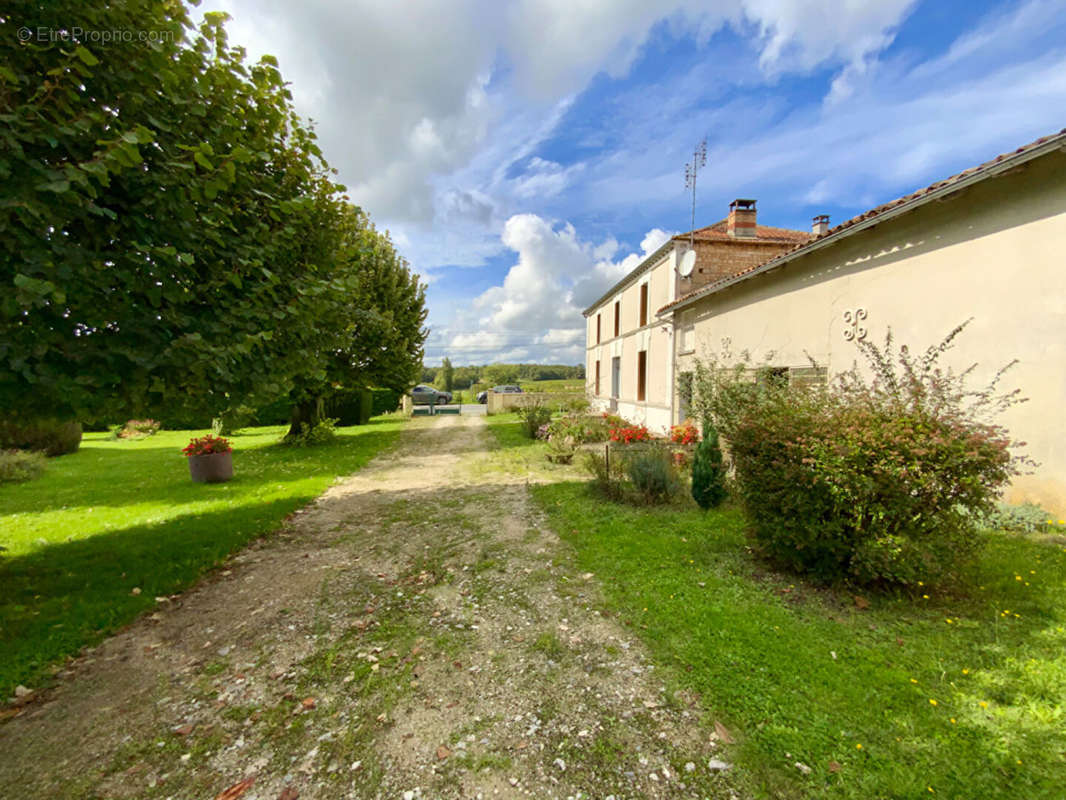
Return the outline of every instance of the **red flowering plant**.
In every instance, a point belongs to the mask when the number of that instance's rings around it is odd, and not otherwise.
[[[687,420],[679,425],[672,426],[670,433],[670,441],[675,444],[684,445],[689,445],[698,443],[699,439],[699,432],[691,420]]]
[[[630,444],[634,442],[645,442],[650,441],[651,437],[646,426],[642,425],[635,426],[632,425],[623,427],[611,427],[609,431],[609,437],[611,441],[624,444]]]
[[[182,453],[187,456],[206,455],[231,452],[233,448],[227,438],[217,437],[209,434],[202,437],[194,438],[183,448]]]

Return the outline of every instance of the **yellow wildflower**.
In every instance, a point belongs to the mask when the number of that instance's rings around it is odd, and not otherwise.
[[[980,701],[978,705],[982,708],[987,708],[989,704],[985,701]]]
[[[932,706],[937,706],[938,704],[937,700],[931,698],[930,697],[929,702]]]
[[[856,749],[861,750],[863,749],[863,745],[861,743],[857,743],[856,745]]]

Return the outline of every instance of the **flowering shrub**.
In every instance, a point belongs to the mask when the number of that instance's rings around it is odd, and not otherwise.
[[[538,432],[541,427],[551,422],[551,410],[543,405],[538,401],[534,401],[515,410],[522,421],[524,430],[529,438],[538,438]]]
[[[685,445],[695,444],[700,440],[699,432],[695,425],[690,420],[686,420],[683,424],[677,425],[671,427],[670,436],[670,441],[676,444]]]
[[[938,361],[963,326],[918,358],[903,348],[893,354],[890,335],[883,349],[868,342],[860,343],[872,380],[853,368],[830,387],[796,388],[785,384],[728,379],[728,371],[700,369],[700,391],[728,443],[735,470],[735,484],[762,551],[781,563],[826,580],[846,578],[859,583],[912,585],[948,574],[975,549],[975,520],[992,511],[999,491],[1025,460],[1012,457],[1007,431],[989,421],[993,414],[1019,401],[1015,393],[996,395],[996,383],[975,392],[965,386],[965,378],[939,366]]]
[[[607,440],[608,430],[605,422],[601,417],[575,413],[571,413],[562,416],[552,421],[548,427],[548,438],[553,439],[557,437],[571,438],[576,443],[601,442]]]
[[[611,441],[624,444],[630,444],[636,442],[649,442],[651,438],[647,428],[643,425],[634,426],[630,425],[621,427],[611,427],[609,430],[609,437]]]
[[[187,456],[204,455],[231,452],[233,448],[227,439],[208,434],[202,437],[192,439],[182,450],[183,454]]]

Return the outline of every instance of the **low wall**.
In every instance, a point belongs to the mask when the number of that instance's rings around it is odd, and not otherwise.
[[[538,402],[554,411],[564,406],[575,397],[572,393],[557,392],[505,393],[497,393],[489,391],[487,395],[487,405],[486,414],[491,415],[506,412]]]

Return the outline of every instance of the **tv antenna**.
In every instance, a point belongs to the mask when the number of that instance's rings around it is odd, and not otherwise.
[[[706,155],[707,149],[706,136],[694,149],[692,161],[685,164],[685,181],[686,189],[691,189],[692,193],[690,237],[690,250],[694,250],[695,213],[697,176],[700,169],[706,165]]]

